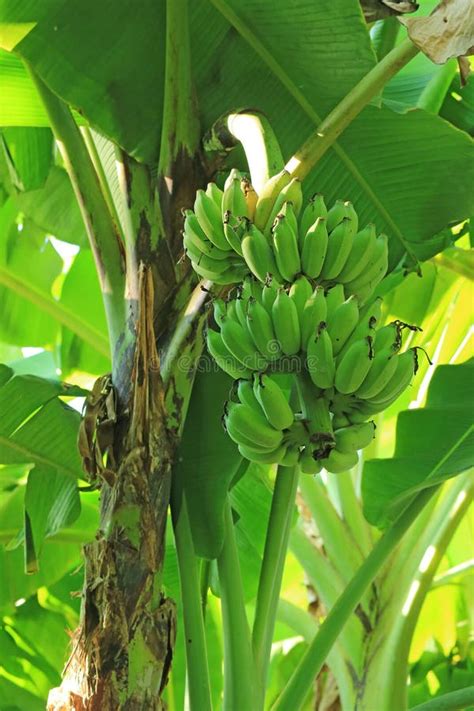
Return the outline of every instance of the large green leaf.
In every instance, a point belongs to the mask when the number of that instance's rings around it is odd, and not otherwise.
[[[58,166],[53,166],[45,184],[42,188],[17,195],[15,199],[18,209],[41,229],[63,241],[79,245],[83,247],[88,245],[86,234],[81,214],[68,176],[65,170]]]
[[[39,557],[45,536],[53,535],[61,528],[72,523],[80,514],[80,505],[76,479],[82,476],[80,460],[76,444],[80,415],[58,399],[58,395],[82,393],[80,389],[65,386],[58,382],[50,381],[33,376],[12,376],[0,387],[0,463],[30,465],[24,503],[25,521],[26,564],[28,572],[37,571]]]
[[[0,301],[2,305],[2,317],[0,321],[0,339],[12,344],[24,346],[52,346],[55,342],[58,332],[58,324],[44,308],[44,303],[54,305],[51,293],[52,283],[61,272],[63,262],[43,232],[30,222],[25,221],[20,232],[16,223],[17,208],[9,199],[0,210]]]
[[[230,378],[221,371],[208,358],[204,361],[207,367],[197,374],[182,439],[179,448],[173,476],[178,478],[184,485],[196,554],[205,558],[214,558],[219,554],[223,539],[223,511],[225,499],[231,482],[241,462],[241,458],[235,445],[225,432],[221,421],[225,402],[228,398],[232,382]]]
[[[429,388],[425,407],[400,413],[397,423],[395,455],[392,459],[377,459],[366,462],[363,473],[362,488],[365,516],[370,523],[381,527],[395,519],[416,492],[439,483],[469,468],[474,462],[474,427],[472,423],[472,404],[474,397],[474,359],[458,365],[441,365],[436,369]]]
[[[13,182],[19,190],[33,190],[41,187],[45,181],[51,166],[53,158],[53,136],[50,128],[26,128],[12,127],[3,129],[2,134],[4,147],[7,159],[9,163]]]

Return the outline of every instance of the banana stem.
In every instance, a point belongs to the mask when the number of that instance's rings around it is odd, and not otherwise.
[[[243,146],[249,168],[252,185],[258,194],[266,182],[283,168],[284,162],[280,147],[274,132],[267,118],[260,112],[243,111],[228,116],[227,125],[229,131]]]
[[[303,145],[288,162],[286,166],[292,177],[305,178],[328,149],[332,146],[339,136],[345,129],[393,76],[405,66],[420,51],[410,40],[406,39],[385,56],[343,99],[320,124],[316,131]]]
[[[174,476],[173,481],[170,505],[178,562],[181,596],[183,611],[187,668],[187,679],[190,711],[212,711],[207,653],[201,598],[201,591],[197,564],[185,496],[181,485]]]
[[[284,467],[278,467],[275,483],[262,563],[260,575],[252,640],[254,653],[262,690],[265,686],[277,609],[293,514],[298,480],[298,466],[292,468]]]
[[[217,559],[224,635],[224,692],[223,711],[236,711],[242,709],[258,709],[258,691],[255,665],[246,613],[238,552],[234,532],[234,526],[229,499],[227,499],[224,511],[224,541],[222,551]]]
[[[438,486],[421,491],[380,539],[345,589],[330,612],[279,698],[273,706],[271,711],[298,711],[308,691],[322,667],[328,654],[362,597],[405,533],[421,511],[438,489]]]

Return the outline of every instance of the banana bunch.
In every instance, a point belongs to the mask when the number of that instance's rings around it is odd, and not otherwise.
[[[388,241],[385,235],[377,235],[374,225],[370,224],[360,230],[357,213],[350,202],[339,200],[328,210],[322,195],[315,195],[304,209],[301,182],[284,170],[269,179],[258,196],[248,181],[235,168],[229,175],[222,191],[213,183],[209,183],[206,190],[197,191],[194,210],[184,210],[184,248],[198,274],[219,284],[238,283],[248,271],[263,283],[269,279],[280,285],[291,283],[300,275],[306,275],[313,283],[326,286],[336,283],[344,284],[345,296],[355,295],[360,303],[366,303],[386,273],[388,264]]]
[[[282,287],[269,279],[263,283],[249,275],[229,293],[227,300],[216,298],[213,304],[213,318],[217,328],[207,328],[208,350],[219,366],[237,382],[237,403],[233,397],[227,405],[224,420],[229,435],[238,444],[240,453],[249,460],[264,463],[278,463],[289,466],[299,463],[303,472],[316,473],[323,467],[335,473],[354,467],[358,459],[358,451],[369,444],[374,435],[374,426],[370,418],[393,403],[408,386],[417,368],[417,347],[401,353],[403,330],[417,328],[398,321],[377,329],[381,314],[381,299],[376,299],[362,308],[353,294],[347,298],[342,283],[325,290],[321,285],[314,288],[310,280],[300,275],[290,286]],[[290,393],[284,393],[276,381],[280,372],[290,373],[293,384]]]

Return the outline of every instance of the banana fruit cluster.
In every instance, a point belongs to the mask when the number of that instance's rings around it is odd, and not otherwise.
[[[289,286],[281,287],[268,280],[265,284],[248,275],[240,285],[230,292],[226,301],[219,297],[213,301],[213,315],[216,328],[209,327],[207,333],[208,350],[219,366],[233,378],[236,384],[224,413],[224,424],[229,435],[237,444],[242,455],[251,461],[292,466],[298,463],[302,471],[314,474],[323,468],[336,474],[357,465],[359,451],[371,443],[376,428],[370,418],[393,403],[408,386],[417,368],[417,348],[412,348],[401,354],[403,330],[415,328],[398,321],[377,329],[381,314],[381,299],[376,299],[361,308],[355,295],[346,297],[343,284],[337,284],[326,290],[321,286],[314,286],[308,278],[300,276]],[[283,374],[286,378],[286,389],[278,383]]]
[[[249,272],[262,283],[269,280],[281,286],[292,283],[300,275],[304,275],[317,284],[328,286],[335,283],[343,284],[346,296],[355,295],[361,304],[367,302],[386,273],[388,264],[388,241],[385,235],[377,235],[374,225],[370,224],[359,230],[358,216],[350,202],[338,200],[329,210],[322,195],[315,195],[303,211],[302,183],[284,170],[274,176],[266,183],[258,196],[249,182],[234,168],[226,180],[223,192],[213,183],[209,183],[206,190],[197,191],[193,210],[184,210],[184,249],[198,275],[221,285],[239,283]]]

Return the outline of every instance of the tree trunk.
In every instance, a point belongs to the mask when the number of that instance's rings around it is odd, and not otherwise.
[[[115,417],[110,406],[113,389],[102,389],[98,397],[88,403],[79,442],[86,470],[97,475],[101,485],[101,523],[95,541],[85,547],[85,576],[80,627],[73,641],[73,649],[60,687],[51,690],[48,701],[49,711],[83,710],[92,711],[140,710],[157,711],[163,708],[161,693],[166,684],[171,664],[175,635],[175,604],[161,594],[161,583],[167,510],[169,498],[172,460],[175,442],[167,430],[163,387],[153,325],[153,286],[151,270],[140,266],[138,318],[131,382],[130,405]],[[102,466],[104,450],[108,453],[107,467]]]

